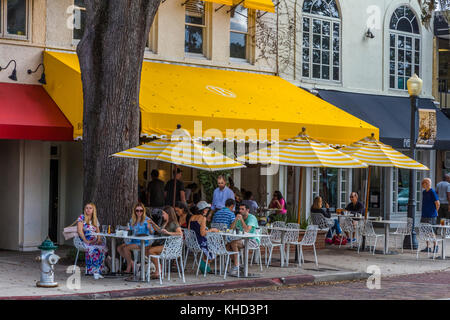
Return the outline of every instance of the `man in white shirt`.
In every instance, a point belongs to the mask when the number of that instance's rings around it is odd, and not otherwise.
[[[450,201],[450,174],[445,174],[444,177],[443,181],[439,182],[436,186],[436,191],[438,195],[440,204],[439,212],[438,210],[439,219],[450,219],[450,209],[449,205]]]

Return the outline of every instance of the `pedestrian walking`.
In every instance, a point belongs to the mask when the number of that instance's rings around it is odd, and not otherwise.
[[[436,222],[438,214],[439,207],[440,205],[438,196],[435,191],[431,187],[431,178],[424,178],[422,181],[423,194],[422,201],[422,212],[421,223],[427,223],[432,225],[436,225]],[[428,252],[428,241],[427,246],[422,252]],[[438,251],[438,246],[435,246],[434,251]]]
[[[440,204],[438,215],[439,219],[450,219],[450,209],[449,205],[450,201],[450,174],[448,173],[444,175],[444,179],[436,185],[436,191],[438,195]]]

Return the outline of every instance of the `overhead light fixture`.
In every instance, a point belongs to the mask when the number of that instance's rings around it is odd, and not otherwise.
[[[46,84],[45,72],[45,68],[43,64],[44,63],[40,63],[34,71],[33,71],[30,69],[27,70],[27,73],[30,74],[37,72],[38,69],[41,65],[43,69],[43,73],[42,71],[41,78],[37,81],[40,83],[44,85]]]
[[[17,64],[15,60],[10,60],[8,64],[7,63],[6,67],[1,67],[0,65],[0,71],[7,69],[11,63],[12,62],[14,62],[14,68],[11,74],[8,78],[14,81],[17,81],[17,77],[16,68]]]
[[[375,38],[374,34],[371,32],[370,28],[369,28],[366,33],[365,35],[366,37],[371,39]]]

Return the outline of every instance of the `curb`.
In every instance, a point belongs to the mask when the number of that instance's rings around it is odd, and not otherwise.
[[[0,297],[0,300],[94,300],[115,299],[177,294],[190,294],[204,292],[230,289],[261,288],[275,286],[281,286],[305,284],[319,284],[325,282],[335,282],[353,280],[366,280],[371,274],[360,272],[346,272],[328,275],[297,275],[278,278],[268,278],[245,280],[200,284],[163,287],[157,287],[137,289],[117,290],[102,292],[40,296],[26,296]]]

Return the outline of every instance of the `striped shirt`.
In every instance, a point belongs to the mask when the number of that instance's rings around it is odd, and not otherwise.
[[[215,213],[212,220],[212,223],[223,223],[227,225],[227,228],[230,228],[231,224],[233,223],[235,219],[235,215],[229,208],[225,207]]]

